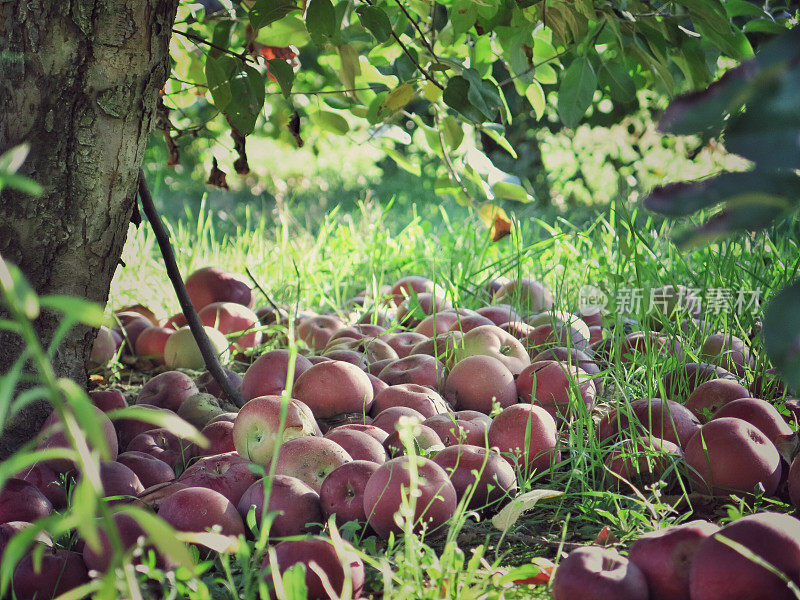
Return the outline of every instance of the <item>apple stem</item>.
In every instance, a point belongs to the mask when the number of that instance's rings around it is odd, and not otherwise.
[[[203,357],[206,367],[223,392],[226,397],[238,407],[243,406],[244,400],[228,379],[219,361],[218,357],[190,300],[178,267],[173,249],[168,234],[156,209],[142,169],[140,167],[138,190],[144,212],[153,230],[163,258],[168,276],[173,285],[177,297],[188,324]]]

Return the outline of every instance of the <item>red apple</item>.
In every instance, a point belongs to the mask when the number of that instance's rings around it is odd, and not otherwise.
[[[32,523],[24,521],[13,521],[6,523],[0,523],[0,561],[2,561],[5,550],[8,544],[13,537],[25,529],[30,527]],[[39,532],[35,538],[35,542],[51,547],[53,546],[53,542],[49,535],[43,532]]]
[[[419,276],[406,276],[396,281],[390,291],[395,305],[400,305],[405,298],[422,293],[434,293],[438,296],[444,298],[445,294],[443,290],[437,286],[433,281],[425,277]]]
[[[598,426],[598,434],[601,439],[605,439],[621,434],[625,437],[635,437],[642,433],[647,433],[654,437],[675,443],[684,448],[693,435],[700,429],[700,423],[696,415],[679,403],[669,400],[665,401],[659,398],[645,398],[636,400],[627,405],[613,410],[601,420]],[[634,423],[631,423],[630,416],[635,416]]]
[[[24,480],[12,477],[6,480],[0,492],[0,523],[4,523],[16,521],[24,521],[31,522],[50,515],[54,507],[44,494],[34,485]]]
[[[496,403],[501,409],[517,403],[517,389],[513,375],[503,363],[492,356],[477,355],[464,358],[453,367],[448,375],[444,388],[443,394],[454,408],[462,410],[475,410],[489,415]]]
[[[213,328],[225,334],[239,334],[230,336],[235,348],[242,350],[257,347],[261,342],[260,322],[257,316],[250,308],[234,302],[212,302],[197,313],[203,324]]]
[[[63,448],[71,447],[66,433],[57,412],[53,411],[43,423],[41,431],[41,440],[36,449]],[[96,418],[104,435],[110,459],[115,460],[118,453],[118,442],[116,432],[112,423],[101,409],[93,406]],[[68,459],[51,459],[46,461],[46,466],[59,473],[69,472],[75,469],[75,463]]]
[[[104,496],[109,497],[122,496],[124,497],[110,502],[113,504],[122,503],[126,503],[143,492],[145,488],[134,471],[122,463],[114,461],[105,461],[100,463],[100,479]]]
[[[299,540],[286,540],[278,543],[275,547],[278,573],[283,574],[290,566],[300,563],[305,565],[305,581],[308,600],[327,600],[330,596],[317,572],[323,573],[336,597],[358,597],[363,587],[365,578],[364,565],[352,545],[345,541],[341,542],[339,551],[330,540],[323,538],[306,538]],[[349,580],[349,589],[345,592],[345,583]]]
[[[126,417],[115,419],[114,424],[119,440],[119,449],[125,451],[133,439],[140,434],[158,427],[149,421],[140,420],[139,418]],[[137,409],[143,409],[149,411],[177,416],[173,411],[147,404],[136,404]]]
[[[201,458],[185,470],[177,480],[191,487],[206,487],[219,492],[234,504],[238,503],[242,495],[259,477],[250,467],[252,463],[242,458],[235,451]]]
[[[552,415],[540,406],[529,404],[518,404],[506,408],[495,417],[488,431],[488,442],[491,447],[497,447],[502,455],[513,466],[519,466],[524,473],[534,469],[541,471],[549,469],[552,464],[560,461],[560,451],[557,447],[558,437],[556,423]]]
[[[389,435],[394,432],[397,425],[401,418],[410,418],[416,420],[421,423],[426,418],[418,411],[408,407],[396,406],[385,409],[378,415],[374,419],[371,425],[385,431]]]
[[[522,321],[522,316],[509,304],[498,303],[493,305],[485,306],[477,309],[477,313],[491,320],[495,325],[500,326],[511,321]]]
[[[441,387],[446,376],[446,371],[444,365],[434,357],[421,354],[413,354],[390,363],[379,373],[378,377],[391,386],[406,383],[412,383],[437,389]]]
[[[116,513],[112,517],[123,552],[127,551],[136,546],[140,538],[147,538],[147,533],[135,518],[125,513]],[[103,573],[107,571],[113,556],[113,549],[108,535],[102,523],[99,531],[101,550],[96,553],[87,543],[83,549],[83,559],[88,569]]]
[[[164,358],[164,351],[167,341],[174,331],[174,329],[165,327],[151,326],[143,330],[137,338],[134,348],[137,357],[153,360],[158,363],[163,364]]]
[[[456,363],[468,356],[481,355],[486,355],[494,357],[504,364],[515,376],[520,374],[530,363],[530,358],[523,344],[511,334],[494,325],[483,325],[466,332],[461,340],[461,346],[456,349],[454,358]]]
[[[290,475],[302,480],[318,493],[322,483],[329,473],[339,466],[353,460],[347,451],[332,440],[320,437],[302,437],[285,441],[281,446],[278,453],[276,465],[276,474]]]
[[[176,413],[183,401],[200,392],[191,377],[179,371],[168,371],[155,376],[143,385],[137,397],[137,404],[146,404],[170,410]]]
[[[220,399],[227,399],[222,389],[210,372],[206,371],[194,379],[194,382],[200,392],[210,394]],[[228,381],[235,390],[240,390],[243,379],[242,375],[232,370],[223,368],[223,371]]]
[[[192,454],[195,456],[209,456],[234,451],[235,445],[233,437],[234,425],[234,420],[221,420],[214,422],[209,422],[201,431],[202,435],[208,440],[209,444],[207,448],[201,448],[195,445]],[[223,413],[226,415],[236,413]]]
[[[642,436],[632,440],[625,440],[617,445],[606,457],[604,462],[610,471],[619,475],[638,487],[649,486],[659,481],[667,481],[670,485],[675,479],[674,469],[677,461],[683,456],[680,447],[671,442],[648,436]],[[619,486],[621,482],[615,479],[612,485]]]
[[[412,332],[402,332],[385,338],[386,343],[390,345],[395,351],[400,359],[409,355],[414,347],[416,345],[429,339],[428,337],[420,333]]]
[[[161,503],[158,515],[178,531],[193,532],[202,532],[212,528],[218,527],[223,535],[239,536],[245,533],[243,521],[235,507],[228,498],[213,489],[202,487],[187,487],[173,493]]]
[[[16,478],[21,479],[36,486],[52,504],[55,509],[63,509],[67,504],[66,492],[60,475],[43,463],[39,462],[29,467],[27,467],[15,475]]]
[[[516,492],[517,488],[516,475],[512,466],[497,453],[482,447],[465,444],[458,444],[446,448],[435,455],[432,460],[448,473],[456,491],[458,500],[471,490],[472,495],[467,505],[467,509],[478,510],[487,507]]]
[[[574,550],[560,562],[551,580],[551,590],[554,600],[649,600],[648,585],[644,575],[637,566],[613,549],[596,546],[584,546]]]
[[[309,407],[316,418],[324,419],[351,412],[364,413],[373,401],[372,385],[366,374],[356,366],[340,361],[332,361],[314,365],[298,378],[291,394]]]
[[[104,412],[108,412],[115,409],[126,408],[128,404],[121,390],[115,389],[109,389],[105,390],[93,390],[88,393],[90,399],[95,406]]]
[[[588,374],[578,367],[572,366],[556,361],[542,361],[530,365],[522,371],[516,381],[517,392],[523,402],[534,402],[544,408],[554,416],[566,417],[570,415],[578,415],[591,412],[596,394],[595,383]]]
[[[553,298],[552,293],[545,285],[538,281],[526,277],[522,277],[510,281],[500,287],[494,295],[493,302],[511,302],[515,305],[519,306],[524,312],[537,313],[551,309],[553,305]]]
[[[111,331],[105,326],[100,326],[92,345],[89,358],[89,364],[96,366],[103,366],[113,359],[117,352],[118,347],[111,334]]]
[[[389,386],[375,397],[370,413],[374,417],[384,410],[394,406],[404,406],[415,409],[426,418],[438,414],[445,414],[449,412],[448,406],[442,397],[431,388],[415,384],[399,384]]]
[[[290,355],[289,350],[279,349],[270,351],[260,356],[247,370],[241,385],[241,392],[246,401],[261,396],[279,395],[286,387],[287,377]],[[294,381],[313,365],[306,357],[298,354],[295,358],[294,365]]]
[[[722,417],[708,422],[691,438],[685,448],[685,461],[691,467],[690,476],[695,489],[713,495],[726,496],[732,492],[743,493],[752,493],[759,483],[763,486],[766,496],[771,496],[776,491],[781,473],[780,456],[775,446],[753,425],[743,420],[731,417]]]
[[[326,519],[335,514],[336,524],[340,526],[349,521],[357,521],[361,523],[366,523],[367,519],[364,507],[364,490],[369,479],[378,468],[379,464],[371,461],[355,460],[334,469],[323,482],[320,491],[320,502]]]
[[[252,308],[255,300],[253,291],[249,282],[244,276],[216,267],[204,267],[193,272],[185,280],[186,289],[195,310],[199,311],[213,302],[234,302]]]
[[[701,384],[691,393],[684,405],[697,416],[701,423],[709,421],[717,411],[731,401],[742,398],[746,398],[750,396],[748,389],[733,380],[723,379],[714,379]]]
[[[443,447],[442,442],[435,430],[420,423],[414,425],[412,432],[413,436],[413,443],[417,453],[429,453]],[[402,441],[398,428],[387,437],[384,443],[384,447],[390,458],[394,458],[405,453],[406,449]]]
[[[287,402],[280,396],[263,396],[252,399],[241,408],[234,423],[233,438],[236,450],[240,456],[264,467],[268,468],[278,445],[298,437],[318,435],[319,430],[309,408],[297,400],[291,399]],[[285,419],[281,428],[281,410],[285,410]]]
[[[127,451],[117,456],[117,462],[126,466],[134,472],[139,479],[143,487],[146,489],[159,484],[171,481],[176,477],[173,468],[163,461],[148,454],[137,451]]]
[[[788,424],[782,414],[771,404],[763,400],[755,398],[741,398],[728,403],[715,412],[713,418],[734,417],[742,419],[754,425],[780,450],[787,445],[792,448],[798,436]]]
[[[126,451],[139,451],[163,461],[173,468],[188,461],[191,457],[191,443],[180,438],[167,428],[154,428],[137,435],[127,446]]]
[[[800,583],[800,521],[789,515],[770,512],[764,512],[740,518],[709,537],[700,545],[691,563],[689,579],[690,596],[692,600],[794,600],[797,596],[776,571],[793,583],[795,591]]]
[[[689,598],[689,570],[698,549],[705,540],[720,529],[716,524],[701,520],[696,520],[642,534],[629,549],[629,560],[641,570],[647,580],[651,600],[685,600]]]
[[[452,363],[455,359],[454,353],[459,346],[463,337],[463,333],[459,331],[448,331],[418,343],[413,347],[409,355],[428,355],[438,359],[444,363]]]
[[[336,427],[328,431],[328,434],[336,430],[353,430],[362,432],[369,435],[382,444],[389,435],[385,430],[370,424],[348,423]]]
[[[718,333],[710,336],[706,339],[700,349],[699,358],[713,364],[719,365],[741,377],[745,375],[747,371],[753,368],[755,363],[748,345],[738,337],[728,334]]]
[[[12,589],[17,600],[42,600],[57,597],[77,587],[89,582],[88,571],[81,555],[64,549],[45,549],[41,556],[34,556],[34,550],[29,551],[20,561],[13,572]]]
[[[736,376],[722,367],[706,363],[686,363],[664,374],[662,378],[662,384],[667,398],[675,400],[685,400],[700,384],[713,379],[730,379],[737,381]]]
[[[383,464],[387,459],[387,454],[383,444],[367,433],[353,429],[346,429],[338,427],[327,432],[324,437],[332,440],[338,444],[351,456],[353,460],[365,460],[379,464]]]
[[[403,531],[395,519],[395,514],[399,512],[405,499],[413,510],[406,515],[411,521],[410,526],[416,532],[437,533],[455,513],[457,498],[455,489],[444,469],[432,461],[420,456],[403,456],[389,461],[380,466],[370,478],[364,490],[364,508],[369,524],[381,538],[386,538],[392,532],[399,534]],[[417,472],[412,481],[411,468]]]
[[[237,509],[243,520],[246,520],[249,510],[254,506],[256,522],[260,527],[263,513],[276,511],[280,514],[271,522],[270,537],[285,537],[307,533],[319,532],[319,524],[324,522],[318,493],[298,478],[286,475],[275,475],[271,482],[268,505],[264,512],[265,484],[264,479],[259,479],[249,486],[237,503]]]
[[[334,333],[345,327],[345,323],[338,317],[333,315],[317,315],[299,319],[296,330],[297,337],[302,340],[313,350],[318,351],[323,350]]]

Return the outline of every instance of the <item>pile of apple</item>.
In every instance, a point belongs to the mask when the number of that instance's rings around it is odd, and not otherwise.
[[[560,466],[572,422],[595,415],[594,435],[608,443],[606,466],[616,479],[638,486],[675,482],[677,468],[684,471],[696,492],[724,498],[731,493],[781,495],[800,507],[800,457],[790,464],[798,434],[769,400],[786,395],[772,372],[753,377],[753,355],[745,342],[726,333],[709,335],[699,352],[705,363],[684,362],[685,341],[660,329],[665,319],[698,318],[681,312],[677,299],[685,292],[668,286],[662,292],[674,302],[660,318],[614,343],[599,314],[572,314],[554,310],[552,293],[533,279],[491,281],[485,294],[493,302],[476,310],[450,307],[443,290],[425,277],[404,277],[375,298],[364,293],[353,299],[354,310],[346,316],[306,313],[293,317],[296,335],[307,352],[293,356],[287,349],[260,350],[289,320],[289,311],[271,306],[253,312],[254,292],[242,277],[214,267],[192,273],[185,282],[191,299],[223,360],[232,359],[228,376],[245,401],[241,407],[229,403],[206,372],[194,378],[184,371],[204,369],[202,357],[180,313],[161,324],[143,306],[117,313],[119,327],[100,331],[90,360],[100,365],[117,354],[162,365],[136,396],[134,404],[155,411],[170,411],[200,429],[209,444],[200,448],[168,430],[134,418],[109,420],[104,412],[129,405],[120,390],[97,390],[90,393],[114,460],[100,464],[103,490],[117,502],[136,502],[152,508],[176,530],[194,532],[212,528],[227,536],[253,535],[244,524],[252,510],[259,525],[263,514],[278,511],[269,531],[280,573],[297,562],[305,564],[309,599],[330,597],[318,573],[320,567],[338,594],[348,581],[356,598],[364,584],[364,565],[353,547],[326,539],[322,523],[359,521],[380,537],[400,534],[405,526],[428,537],[443,533],[460,504],[488,514],[515,495],[519,477],[549,473]],[[589,546],[573,552],[556,569],[552,587],[556,599],[605,598],[777,599],[792,597],[790,587],[774,570],[800,586],[800,520],[764,512],[724,527],[695,522],[642,536],[624,557],[614,550]],[[0,492],[0,554],[8,538],[27,524],[67,505],[62,481],[75,470],[69,461],[51,460],[34,466],[10,480]],[[54,578],[34,575],[32,554],[21,560],[13,577],[17,599],[53,597],[108,569],[109,552],[94,553],[87,545],[67,552],[42,535],[35,543],[49,545],[41,568],[64,574]],[[597,399],[608,398],[606,373],[617,360],[634,364],[647,352],[677,362],[660,383],[666,397],[617,402],[601,415]],[[114,518],[122,541],[130,549],[144,533],[134,520],[118,513]],[[60,423],[52,416],[42,429],[40,448],[67,445]],[[274,467],[274,478],[258,476]],[[304,540],[280,540],[302,533]]]

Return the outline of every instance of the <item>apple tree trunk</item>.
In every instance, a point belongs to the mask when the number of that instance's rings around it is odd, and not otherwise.
[[[149,132],[154,120],[157,97],[169,73],[168,47],[178,0],[0,0],[0,153],[24,142],[30,145],[30,153],[20,173],[38,182],[44,189],[42,196],[34,197],[6,189],[0,193],[0,255],[19,266],[39,294],[74,294],[104,305],[119,260],[136,200],[137,179]],[[73,329],[54,356],[56,374],[86,384],[86,363],[95,331],[84,326]],[[0,459],[34,436],[50,409],[45,402],[28,406],[4,424],[0,442]],[[20,353],[20,339],[0,330],[0,375],[6,373]],[[45,347],[58,324],[58,315],[44,313],[35,324]]]

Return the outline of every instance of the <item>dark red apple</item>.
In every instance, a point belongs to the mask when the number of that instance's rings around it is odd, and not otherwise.
[[[327,432],[324,437],[332,440],[344,448],[353,460],[365,460],[379,464],[383,464],[387,459],[387,454],[383,444],[367,433],[354,429],[348,429],[337,427]]]
[[[700,349],[699,358],[710,363],[718,365],[742,377],[755,365],[749,346],[742,339],[729,334],[717,333],[709,336],[704,342]]]
[[[545,409],[555,417],[566,417],[591,412],[596,396],[594,380],[582,369],[556,361],[542,361],[530,365],[523,370],[516,379],[517,392],[523,402],[534,402]]]
[[[278,515],[271,524],[270,537],[285,537],[307,533],[316,533],[324,521],[318,492],[296,477],[285,475],[275,475],[271,482],[267,509],[264,511],[265,492],[263,479],[258,479],[243,494],[237,504],[237,509],[243,520],[246,520],[249,510],[254,506],[256,523],[260,526],[264,512],[279,511]]]
[[[34,485],[24,480],[12,477],[6,480],[0,492],[0,523],[4,523],[16,521],[24,521],[31,522],[49,515],[53,509],[52,504],[42,492]]]
[[[529,404],[516,404],[505,409],[495,417],[488,431],[488,442],[490,447],[497,447],[505,459],[513,466],[518,466],[524,473],[534,469],[541,471],[549,469],[552,464],[560,461],[560,451],[557,446],[558,442],[558,433],[556,423],[552,415],[540,406]]]
[[[353,460],[347,451],[332,440],[320,437],[301,437],[283,442],[279,450],[276,465],[276,474],[288,475],[299,478],[318,492],[322,483],[329,473],[339,466]]]
[[[65,507],[67,503],[66,491],[62,481],[62,477],[43,463],[39,462],[29,467],[27,467],[14,476],[28,482],[36,486],[52,504],[54,508],[61,509]]]
[[[100,462],[100,479],[103,491],[104,497],[124,496],[111,503],[126,503],[143,492],[145,488],[134,471],[122,463],[114,461],[113,462]]]
[[[701,423],[709,421],[718,410],[731,401],[742,398],[746,398],[750,396],[749,390],[735,381],[726,379],[714,379],[698,385],[685,402],[685,406],[697,416]]]
[[[378,377],[391,386],[406,383],[417,384],[439,390],[446,377],[446,371],[444,365],[434,357],[422,354],[412,354],[406,357],[396,360],[385,366]]]
[[[201,458],[184,471],[177,480],[188,486],[205,487],[219,492],[234,504],[238,503],[242,495],[260,477],[250,467],[252,463],[241,457],[235,451]]]
[[[443,392],[445,397],[455,409],[464,410],[474,410],[488,415],[496,404],[502,409],[517,403],[517,389],[514,376],[502,362],[491,356],[477,355],[467,357],[458,362],[451,370],[447,377]]]
[[[119,441],[119,449],[123,451],[126,450],[131,441],[140,434],[148,431],[157,427],[153,422],[141,420],[137,417],[128,417],[124,418],[119,418],[114,420],[114,426],[116,430]],[[137,409],[141,409],[153,411],[159,414],[168,414],[174,417],[177,416],[173,411],[146,404],[136,404]]]
[[[442,397],[434,390],[428,387],[415,384],[399,384],[389,386],[376,396],[369,413],[374,417],[386,409],[395,406],[404,406],[416,410],[426,418],[438,414],[445,414],[449,412],[448,406]]]
[[[256,314],[249,307],[233,302],[213,302],[198,311],[198,316],[204,325],[212,327],[225,334],[239,334],[230,336],[235,348],[242,350],[257,347],[261,342],[260,322]]]
[[[776,571],[792,582],[795,591],[800,583],[800,521],[789,515],[770,512],[763,512],[740,518],[709,537],[700,545],[691,563],[689,578],[691,600],[795,600],[797,595]]]
[[[428,453],[443,447],[442,442],[436,431],[431,428],[420,423],[415,425],[412,430],[413,440],[413,444],[416,449],[415,453]],[[396,430],[389,435],[384,443],[384,447],[390,458],[394,458],[405,453],[406,449],[402,441],[399,430]]]
[[[168,339],[175,330],[171,328],[155,326],[151,325],[142,331],[137,338],[134,348],[137,357],[151,360],[162,365],[163,361],[164,350]]]
[[[249,282],[244,276],[216,267],[204,267],[193,272],[185,280],[186,289],[195,310],[200,311],[206,306],[214,302],[234,302],[252,309],[255,298]]]
[[[41,433],[41,441],[37,444],[37,449],[61,448],[69,448],[71,445],[57,412],[53,411],[43,423]],[[117,435],[113,424],[101,409],[94,406],[95,416],[103,433],[108,450],[110,459],[115,460],[118,453],[118,444]],[[70,472],[75,469],[74,461],[67,459],[51,459],[46,461],[45,465],[58,473]]]
[[[683,456],[679,446],[671,442],[648,436],[642,436],[632,440],[625,440],[617,445],[606,457],[604,462],[610,471],[619,475],[638,487],[648,486],[660,481],[667,481],[668,485],[674,482],[676,462]],[[612,485],[617,486],[622,482],[614,480]]]
[[[665,401],[659,398],[644,398],[635,400],[629,404],[613,410],[601,420],[598,426],[598,434],[601,439],[606,439],[621,434],[625,437],[636,437],[643,433],[647,433],[657,438],[666,440],[677,444],[683,448],[691,438],[700,428],[700,423],[696,415],[680,404],[669,400]],[[632,424],[630,416],[635,417]]]
[[[342,556],[329,538],[309,538],[299,540],[286,540],[278,543],[275,547],[278,573],[282,575],[290,566],[300,563],[305,565],[305,581],[308,600],[326,600],[332,596],[327,592],[317,571],[323,572],[330,586],[337,598],[342,596],[358,598],[365,581],[364,563],[349,542],[342,541],[341,546]],[[350,583],[349,589],[345,592],[345,584],[348,579]],[[269,566],[266,560],[264,567]]]
[[[644,575],[639,568],[613,549],[597,546],[585,546],[574,550],[560,562],[551,580],[551,590],[554,600],[649,600],[648,585]]]
[[[11,521],[13,522],[0,523],[0,560],[1,562],[6,548],[11,539],[17,534],[33,524],[25,521]],[[44,532],[40,532],[36,535],[35,542],[51,547],[53,546],[53,542],[49,535]]]
[[[403,332],[388,336],[385,340],[395,351],[400,359],[409,355],[414,347],[416,345],[429,339],[428,337],[420,333],[412,332]]]
[[[513,495],[517,488],[516,475],[512,466],[497,453],[482,447],[465,444],[458,444],[446,448],[435,455],[432,460],[449,474],[459,501],[470,490],[471,496],[466,508],[473,510],[483,509],[496,503],[507,496]]]
[[[525,277],[512,280],[500,287],[494,295],[493,301],[510,303],[521,308],[523,312],[536,313],[551,309],[553,305],[553,299],[552,292],[542,283],[533,279]]]
[[[208,440],[209,444],[207,448],[201,448],[195,445],[192,452],[193,456],[211,456],[217,454],[234,451],[236,449],[233,436],[234,426],[233,420],[221,420],[214,422],[209,422],[201,431],[202,435]]]
[[[730,379],[737,381],[736,375],[721,367],[706,363],[686,363],[662,375],[662,384],[667,398],[674,400],[685,400],[700,384],[713,379]]]
[[[54,598],[90,581],[89,574],[83,559],[80,554],[62,549],[45,549],[40,558],[34,556],[34,550],[29,551],[20,561],[13,572],[12,589],[17,600],[41,600]]]
[[[320,491],[320,502],[326,519],[335,514],[336,523],[340,526],[349,521],[357,521],[361,523],[366,523],[367,519],[364,507],[364,490],[369,479],[378,468],[379,464],[371,461],[355,460],[334,469],[323,482]]]
[[[180,438],[167,428],[154,428],[138,435],[128,444],[127,451],[133,450],[142,452],[163,461],[173,468],[180,464],[187,462],[191,457],[191,443]]]
[[[631,546],[629,552],[629,560],[641,570],[647,580],[651,600],[685,600],[689,598],[689,570],[698,549],[705,540],[720,529],[716,524],[701,520],[696,520],[642,534]]]
[[[428,459],[418,456],[403,456],[386,462],[378,468],[368,481],[364,491],[364,508],[369,524],[380,537],[387,538],[390,532],[401,533],[402,529],[395,520],[395,514],[399,512],[405,499],[414,510],[407,515],[411,520],[410,526],[416,532],[437,533],[455,513],[457,502],[457,494],[446,472],[439,465]],[[412,481],[411,468],[414,468],[416,475]]]
[[[209,372],[206,371],[194,379],[194,382],[200,392],[210,394],[220,399],[227,399],[219,384]],[[237,390],[241,388],[243,379],[242,375],[232,370],[223,368],[223,371],[232,387]]]
[[[241,393],[246,401],[261,396],[279,395],[286,387],[287,377],[290,355],[289,351],[284,349],[278,349],[267,352],[254,361],[245,374],[241,386]],[[294,382],[303,373],[311,367],[312,363],[305,357],[297,354],[294,363]]]
[[[223,535],[231,535],[236,536],[245,534],[243,521],[233,504],[222,494],[209,488],[201,487],[187,487],[173,493],[161,503],[158,513],[166,522],[179,531],[194,532],[201,532],[217,527]]]
[[[344,322],[338,317],[333,315],[317,315],[299,319],[296,330],[297,337],[305,342],[312,350],[319,351],[323,350],[334,333],[346,326]]]
[[[713,495],[726,496],[732,492],[743,493],[752,493],[759,483],[763,486],[766,496],[771,496],[776,490],[781,476],[780,456],[775,446],[753,425],[741,419],[730,417],[722,417],[708,422],[690,439],[684,450],[686,463],[691,467],[689,475],[695,489]]]
[[[188,398],[198,393],[198,389],[191,377],[179,371],[167,371],[154,377],[142,386],[137,399],[137,404],[147,404],[177,412],[183,402]]]
[[[330,418],[340,414],[353,412],[364,413],[373,401],[372,385],[366,374],[356,366],[340,361],[331,361],[312,366],[296,380],[292,395],[309,407],[316,418]]]
[[[121,390],[115,389],[109,389],[105,390],[94,390],[88,393],[90,399],[95,406],[104,412],[108,412],[117,409],[126,408],[128,404]]]
[[[336,428],[329,430],[329,433],[335,430],[354,430],[366,433],[378,441],[382,445],[386,438],[388,437],[389,433],[383,429],[382,429],[371,424],[348,423],[336,427]]]
[[[468,356],[481,355],[486,355],[494,357],[504,364],[515,376],[520,374],[530,363],[530,358],[524,345],[511,334],[494,325],[484,325],[475,328],[465,333],[454,354],[454,363],[462,360]]]
[[[147,533],[135,518],[125,513],[116,513],[112,517],[123,552],[127,551],[136,546],[140,538],[147,538]],[[101,550],[97,552],[92,549],[89,544],[85,544],[83,550],[83,559],[87,568],[103,574],[107,571],[114,553],[108,534],[103,524],[101,524],[99,534],[101,546]]]
[[[163,461],[148,454],[137,451],[127,451],[117,456],[117,462],[126,466],[134,472],[139,479],[143,487],[146,489],[159,484],[171,481],[176,477],[173,468]]]
[[[742,419],[754,425],[780,450],[784,445],[792,449],[797,437],[796,432],[790,427],[781,413],[771,403],[755,398],[740,398],[726,404],[714,413],[713,418],[734,417]]]
[[[404,417],[418,420],[420,423],[425,420],[424,416],[418,411],[408,407],[397,406],[385,409],[378,415],[374,419],[371,424],[373,426],[383,430],[389,435],[394,432],[400,419]]]

